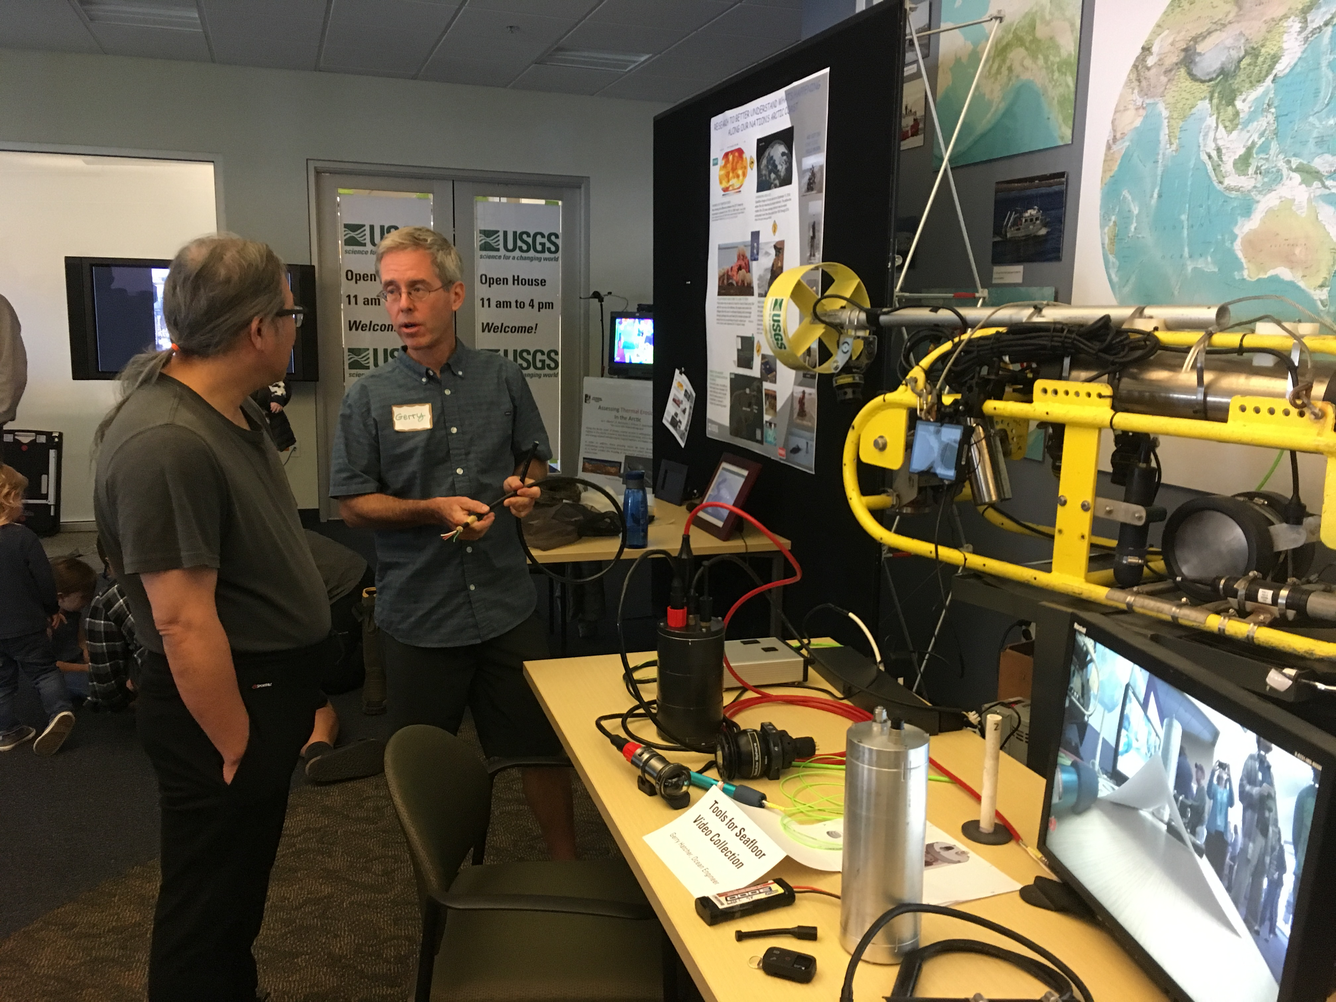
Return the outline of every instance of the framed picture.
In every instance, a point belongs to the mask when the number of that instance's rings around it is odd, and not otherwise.
[[[720,508],[704,508],[708,502],[720,502],[742,508],[761,470],[761,464],[725,452],[721,458],[695,518],[695,524],[721,540],[729,540],[741,519],[736,513]]]

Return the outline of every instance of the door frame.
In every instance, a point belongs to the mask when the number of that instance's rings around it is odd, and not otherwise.
[[[337,322],[337,305],[337,263],[332,263],[336,274],[330,275],[331,263],[320,261],[318,178],[323,175],[358,179],[358,186],[375,188],[379,180],[546,186],[570,190],[575,205],[563,205],[563,211],[573,211],[582,231],[577,243],[579,286],[577,290],[579,325],[575,369],[562,365],[562,456],[578,455],[582,377],[589,373],[589,300],[581,295],[590,283],[590,177],[413,165],[400,165],[320,159],[307,159],[310,259],[315,267],[321,332]],[[320,336],[320,377],[316,391],[317,467],[321,521],[337,518],[337,512],[329,496],[329,462],[336,421],[343,394],[342,354],[328,350],[333,341]],[[434,198],[433,216],[438,219],[441,207]],[[455,212],[452,198],[449,212]]]

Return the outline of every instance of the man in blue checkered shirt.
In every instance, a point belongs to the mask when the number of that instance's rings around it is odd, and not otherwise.
[[[546,629],[535,614],[536,596],[512,517],[527,516],[540,490],[523,484],[543,477],[551,454],[547,434],[523,372],[503,355],[472,349],[456,340],[455,316],[466,295],[457,251],[443,236],[425,227],[410,227],[391,232],[376,249],[383,302],[405,349],[392,361],[355,381],[345,393],[332,452],[330,490],[347,525],[374,530],[377,551],[376,614],[388,687],[387,711],[392,729],[424,722],[456,733],[469,707],[486,755],[531,758],[559,755],[562,747],[522,675],[524,661],[548,657]],[[575,858],[573,810],[568,768],[537,767],[521,770],[524,790],[553,859]],[[489,512],[488,504],[513,491],[501,510]],[[516,468],[538,443],[528,471]],[[458,527],[460,536],[446,542],[441,535]]]

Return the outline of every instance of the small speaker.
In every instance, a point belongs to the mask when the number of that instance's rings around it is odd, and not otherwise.
[[[685,499],[688,467],[684,464],[664,459],[660,461],[658,476],[655,485],[655,499],[675,505],[681,505]]]

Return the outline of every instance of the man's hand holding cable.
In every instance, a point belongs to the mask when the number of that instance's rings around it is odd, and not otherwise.
[[[541,492],[537,485],[525,486],[518,476],[511,476],[503,483],[503,492],[508,493],[515,492],[517,496],[504,500],[504,505],[516,518],[525,518],[532,510],[535,502]]]
[[[486,504],[471,498],[455,496],[436,498],[433,502],[444,524],[454,528],[465,525],[460,536],[465,540],[472,541],[481,538],[493,524],[495,517]],[[477,521],[470,525],[466,525],[470,516],[476,516]]]

